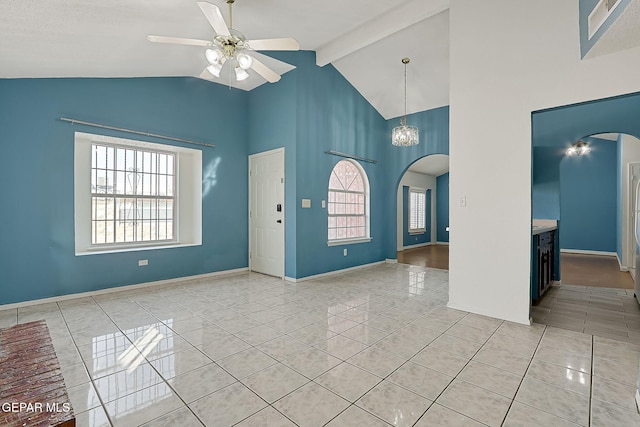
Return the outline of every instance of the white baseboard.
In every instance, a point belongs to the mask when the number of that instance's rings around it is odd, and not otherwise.
[[[398,260],[396,259],[388,259],[388,257],[385,261],[385,263],[393,264],[397,264],[398,262]]]
[[[386,262],[384,261],[381,261],[372,263],[360,265],[348,268],[342,269],[305,277],[301,278],[297,278],[285,277],[286,281],[297,283],[311,280],[315,279],[334,275],[344,273],[351,271],[357,270],[373,266],[383,264]]]
[[[437,241],[436,244],[439,245],[447,245],[448,247],[449,243],[450,242],[447,242]]]
[[[0,305],[0,310],[12,309],[41,304],[63,301],[72,299],[88,297],[106,294],[123,291],[182,282],[197,279],[209,278],[218,276],[234,274],[248,271],[248,268],[241,268],[237,269],[227,270],[222,271],[162,280],[129,285],[120,286],[92,291],[70,294],[40,299],[15,303]]]
[[[588,250],[568,249],[561,249],[560,252],[563,253],[579,254],[590,255],[611,256],[616,256],[617,258],[617,253],[615,252],[597,251]]]
[[[629,271],[629,267],[625,265],[623,265],[621,260],[620,259],[617,253],[616,254],[616,258],[618,262],[620,270],[624,272]]]
[[[401,251],[411,249],[430,246],[435,245],[435,243],[433,242],[425,242],[427,243],[422,243],[413,245],[405,246],[402,247]]]

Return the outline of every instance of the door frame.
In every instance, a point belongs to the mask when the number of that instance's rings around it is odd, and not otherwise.
[[[635,282],[635,277],[633,277],[639,273],[635,269],[636,246],[635,225],[635,216],[636,216],[634,200],[637,197],[635,193],[636,189],[633,183],[633,166],[640,166],[640,162],[631,162],[627,164],[628,170],[628,178],[627,182],[628,188],[628,205],[627,210],[628,214],[627,239],[627,268],[633,279]]]
[[[251,192],[253,178],[251,175],[252,165],[252,161],[257,158],[275,154],[280,154],[283,166],[283,179],[282,183],[283,189],[283,213],[283,226],[281,227],[282,239],[282,264],[279,269],[281,273],[280,276],[284,281],[285,275],[286,251],[285,229],[287,224],[286,217],[286,187],[285,189],[286,178],[285,147],[278,148],[253,154],[248,156],[248,209],[247,213],[248,221],[248,264],[249,271],[253,271],[252,266],[251,250],[252,246],[252,232],[253,221],[251,213],[252,203],[252,190]]]

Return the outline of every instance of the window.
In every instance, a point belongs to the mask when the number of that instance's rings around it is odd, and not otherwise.
[[[183,245],[199,245],[202,241],[202,155],[201,151],[187,148],[76,132],[75,137],[74,179],[76,255],[146,249]]]
[[[329,245],[334,244],[353,243],[369,241],[369,186],[366,174],[359,164],[350,160],[342,160],[336,164],[332,171],[329,181],[328,204],[328,235]]]
[[[175,217],[175,153],[101,143],[92,143],[91,150],[91,245],[145,242],[161,242],[174,241]]]
[[[426,231],[425,221],[426,215],[426,203],[425,190],[412,188],[409,191],[409,233],[422,233]]]

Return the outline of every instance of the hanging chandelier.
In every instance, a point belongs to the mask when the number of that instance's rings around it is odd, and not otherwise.
[[[407,77],[406,79],[407,71],[407,65],[410,61],[410,59],[405,57],[401,60],[404,65],[404,115],[400,121],[400,125],[392,129],[392,144],[395,146],[411,146],[419,144],[419,129],[414,126],[407,126],[406,122],[407,110]]]

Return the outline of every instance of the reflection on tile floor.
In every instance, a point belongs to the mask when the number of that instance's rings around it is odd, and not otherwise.
[[[640,426],[640,418],[633,404],[640,357],[640,345],[595,334],[589,334],[586,325],[578,332],[540,324],[525,326],[448,309],[448,275],[447,271],[397,264],[383,264],[343,274],[293,284],[250,272],[90,297],[0,311],[0,327],[46,318],[80,426],[322,426],[395,426],[467,425]],[[584,295],[572,305],[586,308],[583,323],[626,320],[603,318],[602,304],[615,304],[610,294]],[[557,304],[568,304],[574,290],[562,289],[550,294]],[[638,338],[627,332],[627,341]]]

